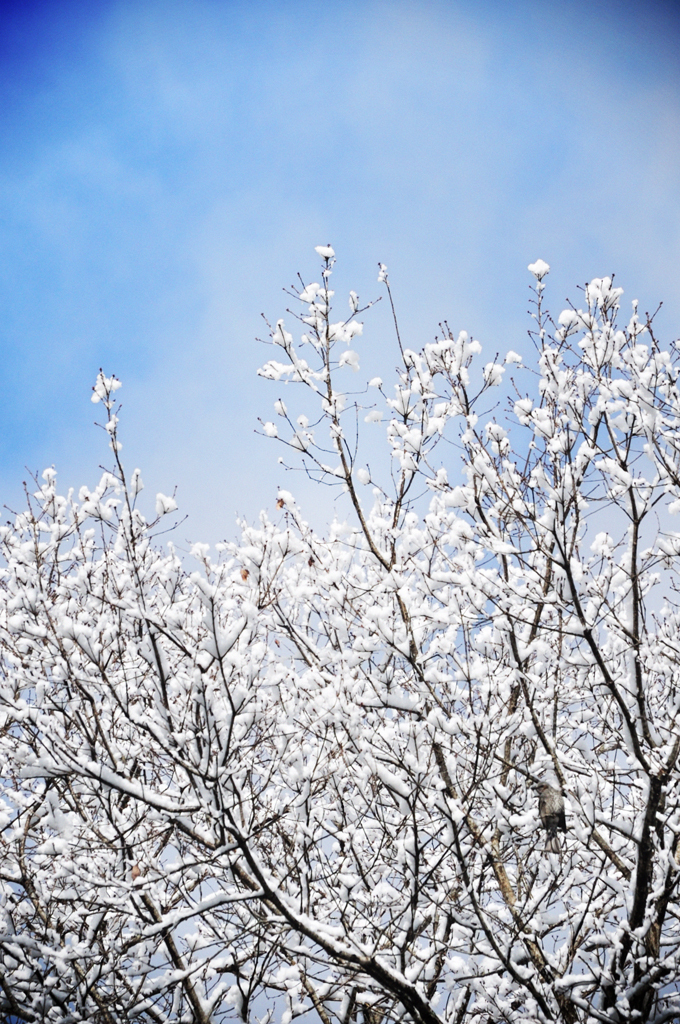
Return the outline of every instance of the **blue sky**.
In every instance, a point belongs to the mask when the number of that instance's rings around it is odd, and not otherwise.
[[[339,258],[334,283],[344,309],[350,287],[366,298],[378,295],[377,262],[388,264],[406,345],[416,348],[432,338],[440,320],[476,335],[487,353],[525,346],[530,262],[540,257],[551,263],[547,299],[557,313],[580,282],[614,272],[626,295],[648,310],[664,299],[659,325],[667,341],[680,335],[680,8],[676,2],[399,2],[173,0],[0,2],[0,388],[0,496],[16,509],[27,472],[55,464],[63,487],[93,485],[109,455],[88,396],[99,366],[122,379],[124,461],[128,470],[140,465],[149,496],[174,489],[187,520],[177,538],[214,541],[234,534],[235,512],[252,517],[275,500],[277,483],[297,493],[311,516],[324,509],[303,479],[282,473],[276,445],[254,434],[258,416],[270,418],[278,391],[254,372],[269,354],[253,339],[263,331],[260,312],[276,320],[289,302],[280,290],[297,275],[319,280],[314,245],[332,243]],[[369,314],[360,348],[364,368],[389,380],[396,349],[384,303]]]

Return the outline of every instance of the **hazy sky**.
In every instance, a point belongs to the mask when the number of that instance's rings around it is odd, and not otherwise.
[[[254,373],[269,353],[253,339],[264,332],[260,312],[276,321],[290,302],[282,291],[296,276],[319,280],[314,245],[332,243],[339,258],[333,282],[344,312],[350,287],[366,298],[378,295],[377,262],[387,263],[407,345],[415,348],[432,339],[440,319],[476,335],[487,353],[525,347],[530,262],[540,257],[551,264],[547,299],[557,313],[585,280],[615,272],[627,302],[638,297],[644,311],[665,300],[659,323],[667,340],[680,335],[680,5],[676,2],[474,1],[412,2],[173,0],[0,2],[0,330],[1,334],[0,487],[2,502],[17,507],[25,472],[56,464],[63,487],[94,484],[109,454],[88,397],[99,366],[123,379],[122,436],[126,469],[140,465],[149,496],[174,490],[188,518],[180,537],[212,541],[234,534],[235,511],[254,517],[261,506],[273,507],[277,483],[297,493],[312,516],[315,492],[277,466],[278,446],[254,434],[258,416],[268,419],[281,389]],[[359,350],[368,371],[390,379],[396,348],[384,302],[368,315]]]

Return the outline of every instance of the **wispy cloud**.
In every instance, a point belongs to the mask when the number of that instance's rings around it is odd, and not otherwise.
[[[54,461],[71,483],[91,482],[105,450],[92,430],[88,389],[100,365],[124,378],[126,457],[142,465],[149,490],[178,490],[180,505],[191,514],[188,536],[213,538],[233,531],[234,508],[254,515],[284,481],[273,449],[253,433],[257,414],[267,415],[276,396],[253,372],[264,355],[252,338],[262,330],[259,313],[279,317],[288,303],[281,291],[298,270],[315,274],[314,244],[331,240],[340,256],[337,290],[377,294],[375,264],[389,263],[404,330],[413,346],[429,339],[443,316],[479,335],[487,348],[520,347],[526,330],[527,262],[543,256],[553,267],[550,292],[558,309],[577,281],[614,271],[629,295],[650,306],[666,299],[665,327],[676,334],[680,313],[675,284],[680,246],[680,102],[678,98],[678,20],[669,4],[645,5],[645,19],[631,4],[461,3],[194,3],[56,3],[42,20],[32,5],[4,9],[6,58],[0,72],[4,151],[0,159],[4,324],[0,454],[0,482],[12,502],[25,462],[37,469]],[[389,319],[379,307],[368,322],[362,355],[370,370],[387,372],[395,360]]]

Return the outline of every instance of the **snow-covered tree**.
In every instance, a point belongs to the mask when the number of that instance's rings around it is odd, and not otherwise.
[[[321,246],[321,283],[303,284],[295,295],[304,332],[297,343],[281,320],[270,331],[275,356],[260,373],[291,385],[264,427],[312,477],[343,489],[349,517],[322,537],[305,523],[292,495],[281,490],[274,515],[243,526],[240,543],[194,547],[191,564],[158,538],[177,505],[159,494],[152,522],[136,508],[141,475],[126,476],[121,459],[114,379],[100,374],[92,397],[103,404],[114,466],[95,490],[60,496],[52,469],[22,512],[0,531],[3,559],[0,569],[0,1010],[28,1022],[190,1022],[318,1020],[323,1023],[656,1022],[680,1019],[680,617],[679,604],[680,408],[678,352],[659,345],[649,315],[617,325],[621,292],[608,278],[592,280],[581,303],[552,320],[543,303],[547,263],[534,262],[534,356],[476,364],[480,344],[448,329],[418,352],[403,345],[396,386],[357,387],[362,309],[352,292],[348,319],[333,319],[330,283],[335,253]],[[383,469],[366,465],[364,433],[383,418],[391,462]]]

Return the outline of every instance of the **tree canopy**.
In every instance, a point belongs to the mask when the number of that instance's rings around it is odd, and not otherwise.
[[[680,1018],[680,768],[680,645],[678,600],[680,421],[678,350],[657,341],[652,315],[620,314],[621,289],[600,278],[554,320],[544,306],[546,262],[533,263],[532,359],[513,352],[484,364],[479,343],[444,326],[435,340],[415,351],[396,333],[401,361],[394,386],[358,383],[362,307],[352,291],[347,319],[332,310],[333,249],[320,245],[321,281],[295,290],[300,339],[280,319],[271,329],[272,356],[260,373],[290,386],[263,427],[314,479],[343,489],[350,514],[322,535],[308,526],[291,492],[280,490],[275,513],[242,525],[239,542],[194,546],[191,562],[160,534],[177,504],[160,493],[152,520],[137,509],[141,473],[127,475],[121,460],[116,379],[100,373],[92,397],[104,410],[113,462],[95,490],[61,495],[52,469],[0,534],[0,1010],[26,1021],[176,1024],[317,1020],[324,1024],[486,1024],[492,1022],[665,1022]],[[554,846],[538,815],[541,784],[564,800],[566,831]],[[385,429],[389,464],[371,468],[364,455],[365,432]],[[291,409],[302,393],[314,415]],[[392,302],[387,270],[379,276]]]

